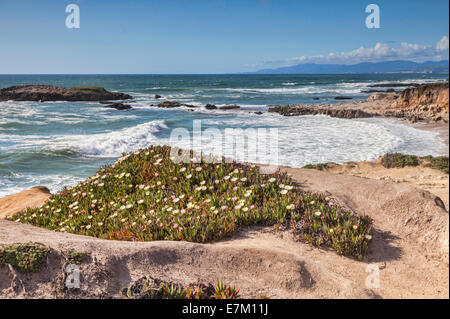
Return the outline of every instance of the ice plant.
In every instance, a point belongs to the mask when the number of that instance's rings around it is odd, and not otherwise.
[[[27,223],[57,231],[62,231],[108,239],[148,241],[155,240],[182,240],[196,242],[204,242],[221,239],[232,234],[242,225],[265,225],[284,224],[289,225],[305,240],[313,244],[333,247],[338,253],[362,258],[367,251],[371,238],[370,234],[371,222],[369,218],[348,212],[321,195],[302,192],[293,185],[286,174],[278,173],[263,176],[257,167],[223,161],[219,165],[193,161],[179,165],[170,159],[171,148],[167,146],[152,146],[147,149],[128,154],[113,165],[104,167],[92,177],[71,188],[66,188],[54,195],[41,207],[24,211],[13,218],[18,222]]]

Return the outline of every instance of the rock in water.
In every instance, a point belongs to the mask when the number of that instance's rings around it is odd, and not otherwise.
[[[346,96],[337,96],[336,95],[335,100],[348,100],[352,99],[352,97]]]
[[[222,110],[238,109],[241,107],[237,105],[225,105],[227,106],[222,106],[218,108]]]
[[[133,108],[130,105],[121,103],[112,103],[114,104],[105,105],[104,107],[117,109],[118,110],[128,110]]]
[[[184,104],[174,101],[166,101],[161,103],[155,106],[165,108],[172,108],[179,107],[183,106],[191,108],[195,108],[196,106],[188,104]]]
[[[42,102],[49,101],[97,101],[133,99],[130,95],[118,92],[109,92],[102,87],[86,86],[74,87],[70,89],[66,88],[47,85],[22,85],[20,86],[14,86],[2,89],[0,89],[0,101],[12,100],[17,101],[38,101]]]

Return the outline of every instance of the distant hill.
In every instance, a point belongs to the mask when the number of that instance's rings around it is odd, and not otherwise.
[[[265,69],[254,72],[250,74],[331,74],[354,73],[430,73],[449,74],[449,60],[435,61],[428,61],[420,63],[402,60],[395,61],[377,62],[378,63],[367,62],[349,65],[339,64],[300,64],[292,66],[272,69]]]

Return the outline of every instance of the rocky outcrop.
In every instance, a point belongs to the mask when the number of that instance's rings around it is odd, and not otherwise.
[[[290,116],[313,115],[327,115],[333,117],[350,119],[355,118],[366,118],[371,117],[374,115],[369,113],[362,111],[358,109],[344,109],[322,108],[318,108],[313,106],[298,104],[297,105],[279,106],[269,108],[268,112],[273,112],[278,113],[285,116]]]
[[[398,94],[376,94],[369,97],[369,101],[385,100],[390,103],[380,112],[380,115],[391,117],[407,118],[412,122],[421,121],[419,120],[448,122],[449,118],[449,84],[448,83],[443,83],[425,84],[417,86],[413,88],[408,88]]]
[[[209,110],[217,109],[217,106],[212,104],[206,104],[205,107],[208,111]]]
[[[224,110],[238,109],[241,107],[237,105],[226,105],[224,106],[219,107],[219,109]]]
[[[132,98],[130,95],[118,92],[110,92],[101,87],[85,86],[80,87],[66,88],[47,85],[23,85],[19,86],[14,86],[2,89],[0,89],[0,101],[14,100],[15,101],[38,101],[42,102],[47,101],[94,101],[117,100],[123,100]]]
[[[103,107],[109,108],[113,108],[119,110],[128,110],[133,108],[130,105],[122,103],[114,103],[112,104],[106,105]]]
[[[192,108],[196,107],[193,105],[180,103],[175,101],[165,101],[155,106],[162,108],[174,108],[183,106]]]
[[[338,100],[351,100],[352,98],[353,97],[345,96],[337,96],[333,99]]]
[[[449,83],[445,83],[425,84],[415,88],[409,88],[404,90],[400,95],[396,102],[395,106],[401,108],[412,108],[423,105],[431,106],[435,106],[444,109],[448,111],[449,107]]]
[[[0,219],[6,218],[22,211],[29,207],[32,208],[37,207],[43,204],[51,195],[51,194],[48,188],[44,186],[37,186],[27,190],[23,191],[15,194],[0,198]]]

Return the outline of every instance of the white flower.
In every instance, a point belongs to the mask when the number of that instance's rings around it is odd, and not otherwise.
[[[240,179],[242,182],[248,181],[246,180],[248,179],[244,177]]]
[[[129,177],[131,174],[130,173],[126,173],[125,176],[125,177]]]
[[[188,179],[190,179],[192,176],[192,174],[190,174],[185,177]]]
[[[120,208],[120,210],[124,210],[126,208],[123,204]]]
[[[145,201],[142,199],[138,201],[138,204],[141,204]]]
[[[204,185],[206,182],[207,181],[202,181],[201,180],[200,185]]]
[[[372,238],[372,236],[368,234],[364,236],[366,237],[365,238],[369,240],[373,239]]]
[[[286,190],[292,190],[293,188],[293,186],[288,185],[284,187]]]
[[[237,181],[237,179],[238,178],[234,177],[232,178],[231,179],[232,183],[233,182]]]
[[[98,184],[99,187],[103,187],[104,185],[104,183],[102,183]]]
[[[97,199],[95,199],[93,200],[92,201],[93,204],[97,203]]]
[[[86,228],[86,229],[90,229],[91,227],[91,225],[87,225]]]
[[[181,199],[183,199],[185,196],[185,194],[182,194],[178,197]]]
[[[99,221],[98,226],[103,226],[103,224],[104,223],[100,222]]]
[[[243,210],[243,211],[247,212],[248,211],[248,207],[244,207]]]
[[[176,198],[172,201],[175,203],[176,203],[181,199],[177,198]]]
[[[276,181],[276,178],[270,178],[268,181],[272,183]]]
[[[132,204],[127,204],[129,205],[126,205],[127,210],[128,209],[132,207]]]
[[[229,177],[228,175],[224,177],[224,180],[226,180],[230,179],[230,175]]]
[[[289,210],[293,210],[295,207],[295,205],[293,204],[291,204],[285,207]]]
[[[187,168],[183,167],[178,171],[183,172],[187,170],[185,169]]]
[[[279,192],[283,195],[287,194],[288,191],[283,189],[284,190],[282,190]]]
[[[195,170],[199,172],[200,171],[202,170],[202,167],[196,167],[196,169]]]
[[[61,209],[57,209],[55,212],[57,213],[61,212]]]
[[[320,216],[321,214],[321,212],[319,211],[317,211],[313,214],[316,216]]]

